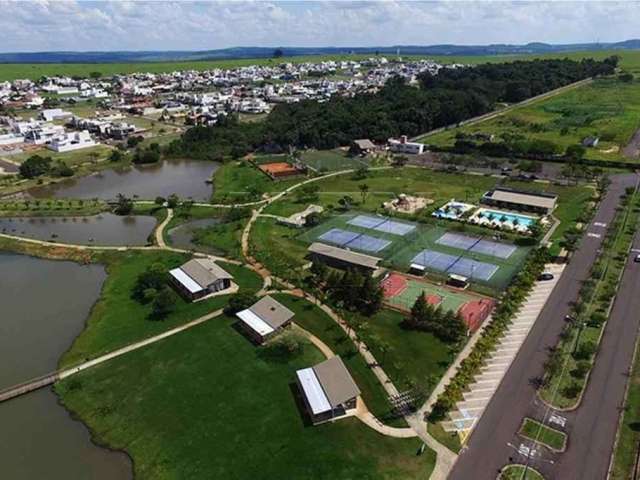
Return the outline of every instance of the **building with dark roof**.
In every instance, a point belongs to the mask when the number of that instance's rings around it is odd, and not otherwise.
[[[318,261],[326,264],[334,268],[345,269],[356,269],[370,273],[375,273],[378,269],[378,265],[381,260],[380,258],[321,243],[315,242],[308,248],[309,256],[312,261]]]
[[[507,209],[532,212],[546,215],[550,213],[555,209],[557,201],[557,195],[549,193],[521,191],[502,187],[498,187],[485,193],[480,201],[484,204]]]
[[[298,370],[296,374],[298,386],[304,398],[305,405],[313,423],[317,424],[343,417],[353,412],[357,407],[357,398],[360,394],[359,388],[339,356],[334,356],[312,367]]]
[[[290,325],[292,320],[296,314],[270,296],[265,296],[257,302],[247,309],[240,311],[236,315],[240,320],[239,325],[247,334],[251,339],[260,344],[271,338]]]
[[[210,294],[229,289],[232,285],[233,276],[216,264],[213,260],[206,258],[191,259],[186,263],[179,267],[170,271],[170,278],[172,283],[183,296],[191,301],[197,300]]]

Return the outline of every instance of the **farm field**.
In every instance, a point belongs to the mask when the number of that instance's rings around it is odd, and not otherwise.
[[[159,479],[209,477],[216,478],[292,478],[349,479],[355,478],[407,480],[428,478],[435,462],[435,453],[428,449],[422,456],[415,455],[421,443],[418,439],[392,439],[380,435],[353,418],[313,427],[305,423],[295,385],[295,370],[312,365],[322,360],[321,353],[305,342],[301,354],[287,362],[272,361],[231,326],[236,320],[220,317],[175,336],[82,373],[59,384],[56,389],[66,407],[83,418],[93,432],[95,440],[126,451],[133,457],[136,479]]]
[[[529,105],[514,109],[493,119],[457,129],[453,129],[423,138],[426,143],[443,147],[454,145],[458,132],[470,135],[478,134],[495,136],[497,140],[514,140],[518,138],[550,141],[559,146],[564,151],[569,146],[578,144],[587,136],[596,136],[600,138],[600,142],[596,147],[587,149],[585,158],[595,160],[628,161],[622,151],[640,125],[640,80],[636,79],[629,83],[610,78],[596,80],[590,84]]]

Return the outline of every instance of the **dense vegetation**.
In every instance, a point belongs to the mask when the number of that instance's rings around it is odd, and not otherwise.
[[[392,79],[377,93],[360,94],[353,97],[334,96],[331,100],[321,103],[310,100],[292,104],[282,104],[275,107],[265,122],[241,123],[232,115],[213,127],[195,127],[187,131],[182,138],[171,143],[168,148],[169,153],[178,156],[186,155],[197,158],[218,159],[226,155],[239,157],[253,150],[284,151],[290,146],[326,149],[347,145],[356,138],[370,138],[379,142],[401,134],[413,135],[454,123],[491,111],[498,102],[518,101],[588,77],[613,73],[617,62],[617,57],[611,57],[601,61],[586,59],[579,62],[568,60],[541,60],[495,64],[444,70],[436,77],[424,72],[419,78],[420,88],[407,85],[399,78]]]

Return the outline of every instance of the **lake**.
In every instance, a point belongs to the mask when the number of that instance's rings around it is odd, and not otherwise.
[[[156,224],[156,219],[151,216],[120,216],[110,213],[103,213],[98,215],[70,217],[22,217],[0,218],[0,233],[42,240],[73,244],[110,246],[127,245],[145,245]]]
[[[115,199],[119,193],[129,197],[136,195],[142,199],[154,199],[158,196],[166,197],[175,193],[181,198],[191,198],[195,201],[209,201],[212,194],[212,186],[206,182],[218,168],[219,164],[215,162],[187,160],[165,161],[154,165],[134,166],[124,169],[115,169],[107,170],[76,179],[70,179],[54,184],[30,189],[28,193],[35,198],[86,198]]]
[[[103,267],[96,265],[83,266],[75,263],[43,260],[21,255],[0,253],[0,303],[2,307],[0,319],[0,389],[55,370],[60,357],[82,330],[91,308],[99,296],[106,274]],[[83,424],[73,419],[59,403],[50,387],[0,404],[0,424],[2,428],[0,438],[0,461],[3,471],[3,478],[14,480],[46,479],[51,480],[83,479],[102,480],[126,480],[132,478],[132,465],[127,455],[100,448],[91,442],[89,432]]]

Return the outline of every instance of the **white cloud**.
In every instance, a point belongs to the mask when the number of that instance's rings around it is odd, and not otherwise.
[[[289,2],[267,1],[210,1],[206,2],[126,1],[103,2],[68,0],[11,1],[0,0],[0,29],[3,33],[0,51],[103,50],[202,50],[235,46],[374,46],[407,44],[420,45],[447,43],[468,44],[546,42],[563,43],[621,40],[637,36],[640,23],[640,2],[580,1],[525,2],[521,1],[446,1],[430,2],[408,1],[305,1]]]

